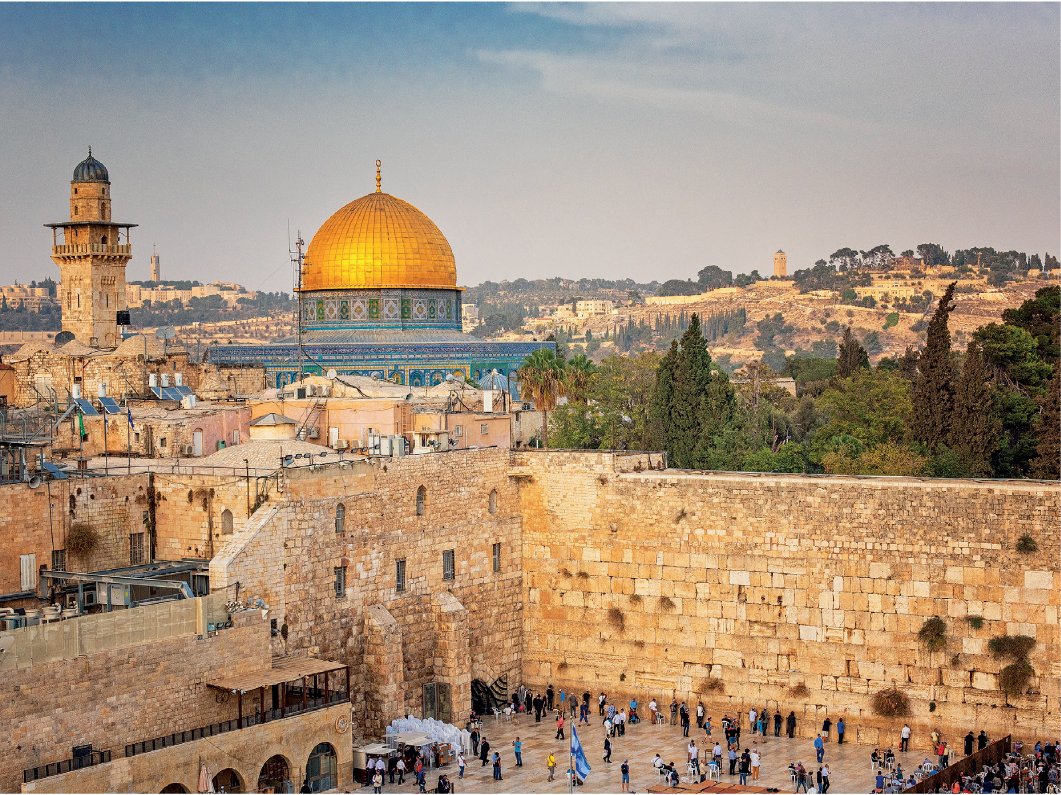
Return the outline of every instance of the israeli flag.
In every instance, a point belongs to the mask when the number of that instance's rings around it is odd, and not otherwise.
[[[587,777],[591,770],[577,734],[577,729],[572,724],[571,753],[574,759],[574,767],[575,773],[579,779],[584,781]]]

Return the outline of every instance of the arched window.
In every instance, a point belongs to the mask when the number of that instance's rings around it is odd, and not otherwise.
[[[290,768],[285,758],[280,755],[274,755],[267,760],[261,770],[258,782],[258,792],[263,791],[267,788],[271,788],[275,792],[288,791],[281,788],[290,783]]]
[[[336,534],[343,534],[345,527],[345,505],[341,503],[337,505],[335,515],[335,530]]]
[[[496,489],[489,492],[488,510],[490,514],[495,513],[497,508],[497,493]]]
[[[311,792],[319,792],[334,789],[337,785],[337,759],[335,751],[329,743],[323,741],[314,748],[307,762],[305,784]]]
[[[227,535],[233,533],[233,514],[229,509],[225,509],[222,513],[221,517],[222,527],[222,534]]]
[[[214,791],[219,792],[223,791],[227,793],[242,793],[244,790],[242,780],[239,775],[234,769],[227,768],[218,772],[213,778]]]
[[[416,512],[419,517],[425,514],[426,496],[427,492],[425,486],[420,486],[417,491],[416,496]]]

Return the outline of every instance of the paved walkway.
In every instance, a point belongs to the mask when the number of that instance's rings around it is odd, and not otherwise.
[[[555,739],[555,725],[551,719],[536,723],[532,717],[521,716],[514,723],[484,717],[483,735],[501,755],[503,781],[493,781],[491,766],[482,767],[479,759],[470,759],[464,780],[458,782],[456,763],[428,772],[428,791],[434,791],[439,775],[445,773],[455,783],[457,793],[559,793],[568,791],[563,774],[569,763],[570,720],[565,722],[566,740]],[[683,737],[680,726],[639,724],[627,727],[626,736],[613,738],[612,764],[602,762],[604,733],[600,718],[594,716],[593,723],[579,727],[579,737],[592,770],[581,793],[618,793],[621,789],[620,766],[624,758],[629,760],[632,791],[644,793],[662,783],[650,762],[658,751],[667,762],[675,762],[684,778],[687,739]],[[762,755],[760,778],[754,783],[749,775],[748,786],[774,787],[783,792],[793,793],[795,788],[787,768],[790,762],[801,761],[811,774],[817,770],[812,739],[767,736],[766,742],[752,743],[742,732],[742,747],[757,747]],[[825,759],[831,770],[831,795],[839,793],[868,793],[874,791],[870,757],[873,747],[846,742],[840,747],[834,741],[826,744]],[[925,752],[916,750],[897,756],[904,770],[922,761]],[[408,780],[405,785],[385,784],[383,792],[402,793],[417,792],[416,785]],[[524,767],[516,767],[512,743],[518,735],[522,741]],[[549,782],[546,759],[550,749],[557,758],[556,780]],[[689,731],[702,755],[705,742],[703,731],[696,732],[695,723]],[[739,776],[728,776],[728,762],[724,759],[721,783],[738,784]],[[712,733],[718,737],[722,729],[716,725]]]

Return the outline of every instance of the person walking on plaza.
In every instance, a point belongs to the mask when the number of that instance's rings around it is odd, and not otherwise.
[[[470,740],[472,745],[473,757],[478,756],[479,750],[479,745],[481,737],[479,730],[475,727],[470,734]]]
[[[621,792],[630,792],[629,785],[629,767],[628,760],[624,759],[620,768],[622,779],[622,783]]]
[[[683,729],[683,736],[688,738],[689,734],[690,722],[689,712],[684,702],[680,706],[680,713],[681,725]]]
[[[482,763],[481,767],[485,767],[490,758],[489,756],[490,744],[484,737],[480,745],[480,756]]]
[[[753,747],[750,757],[752,780],[754,781],[759,779],[761,756],[757,748]]]
[[[607,700],[606,694],[602,691],[598,698],[599,713],[600,717],[605,715],[605,707]]]
[[[564,717],[562,711],[557,717],[557,730],[555,739],[565,739],[564,726]]]
[[[964,755],[967,756],[972,755],[975,741],[975,737],[971,729],[964,739]]]
[[[702,729],[705,715],[705,709],[701,700],[696,707],[696,724],[698,729]]]
[[[814,742],[814,746],[816,754],[816,760],[818,764],[821,764],[824,758],[824,743],[821,735],[819,732]]]
[[[827,763],[822,768],[822,788],[821,790],[822,794],[827,793],[830,787],[830,771]]]
[[[778,708],[774,715],[774,736],[780,738],[783,719],[781,714]]]
[[[466,758],[462,750],[458,755],[457,759],[459,770],[458,778],[463,779],[466,766]],[[404,771],[404,766],[399,769]],[[402,783],[401,781],[398,783]]]
[[[657,723],[658,705],[654,698],[649,701],[650,719],[653,724]]]
[[[722,748],[720,743],[716,742],[713,749],[713,759],[717,766],[719,771],[721,772],[722,766]]]
[[[700,775],[699,758],[699,750],[696,745],[695,740],[691,740],[687,746],[687,763],[693,767],[697,775]]]
[[[794,711],[791,711],[787,719],[787,735],[790,739],[794,737],[794,733],[796,728],[796,717]]]
[[[502,781],[501,761],[499,753],[495,752],[493,758],[493,779],[497,781]]]
[[[753,708],[748,711],[749,725],[749,733],[755,735],[756,729],[757,711]]]
[[[606,735],[604,742],[604,755],[603,762],[611,763],[612,746],[609,738]]]
[[[372,778],[373,790],[374,793],[382,793],[383,778],[382,774],[377,770]]]
[[[618,729],[618,734],[620,737],[625,736],[625,728],[627,717],[625,710],[621,710],[616,715],[615,719]]]
[[[846,726],[842,716],[837,723],[837,729],[838,745],[842,745],[844,741],[844,737]]]
[[[729,748],[728,756],[729,764],[729,775],[731,776],[735,775],[738,756],[736,749],[736,746],[731,744]]]
[[[982,750],[988,745],[989,741],[987,736],[984,730],[981,730],[977,738],[977,750]]]
[[[580,711],[579,722],[589,723],[588,718],[588,703],[584,702],[580,705]]]
[[[555,772],[556,764],[556,760],[554,755],[551,751],[547,758],[547,766],[549,770],[549,774],[548,781],[553,781]]]
[[[524,766],[522,764],[521,751],[522,753],[522,743],[519,735],[513,742],[516,761],[516,767]]]
[[[671,718],[670,721],[670,725],[676,725],[677,722],[678,704],[673,697],[670,707]]]
[[[547,702],[547,706],[549,711],[553,711],[554,705],[554,690],[551,684],[547,687],[546,696]]]
[[[910,727],[905,722],[903,728],[901,731],[901,735],[900,752],[908,752],[911,733]]]
[[[821,767],[819,767],[815,774],[816,782],[816,792],[820,794],[822,791],[823,783],[822,785],[823,776]]]

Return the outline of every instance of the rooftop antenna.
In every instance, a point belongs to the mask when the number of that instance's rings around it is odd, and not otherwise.
[[[295,271],[295,283],[296,299],[295,303],[297,334],[298,381],[302,382],[304,375],[304,366],[303,362],[305,354],[303,348],[302,296],[303,258],[303,247],[304,243],[299,230],[296,234],[295,249],[291,250],[289,242],[289,252]]]

